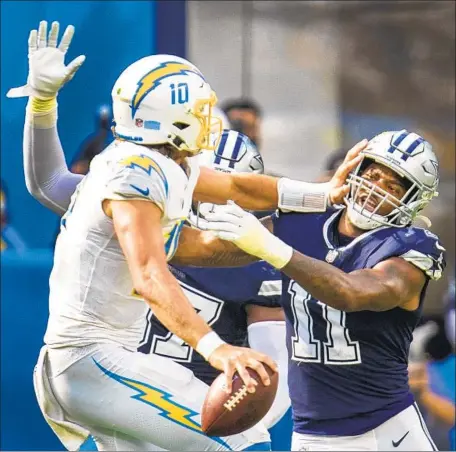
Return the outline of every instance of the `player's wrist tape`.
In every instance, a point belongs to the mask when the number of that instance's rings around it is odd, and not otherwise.
[[[57,100],[56,96],[44,99],[39,97],[32,96],[29,100],[28,106],[33,114],[45,114],[51,112],[57,108]]]
[[[293,253],[293,248],[285,243],[280,239],[272,234],[268,237],[268,242],[264,249],[257,257],[267,262],[277,269],[281,269],[288,264],[292,257]]]
[[[201,338],[198,342],[196,347],[196,351],[206,359],[207,361],[212,353],[220,346],[226,343],[213,331],[211,331]]]
[[[280,178],[278,182],[278,189],[279,209],[284,211],[307,212],[325,212],[327,207],[329,204],[329,192],[330,188],[329,183],[310,183],[284,178]]]
[[[55,96],[51,98],[45,99],[39,98],[34,96],[30,97],[27,106],[27,121],[35,127],[40,128],[50,128],[56,125],[57,121],[57,100]]]

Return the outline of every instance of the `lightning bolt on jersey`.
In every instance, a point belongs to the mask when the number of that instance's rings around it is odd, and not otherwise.
[[[165,250],[169,260],[174,254],[183,222],[187,217],[199,171],[196,165],[191,166],[188,174],[177,164],[157,151],[130,143],[116,141],[92,161],[89,173],[77,187],[68,210],[61,222],[61,231],[56,243],[54,264],[50,279],[50,313],[45,342],[50,347],[82,346],[94,343],[113,343],[135,351],[143,334],[148,306],[143,300],[135,296],[132,281],[126,260],[116,237],[112,220],[103,212],[102,200],[141,200],[153,202],[163,211],[161,224],[165,241]]]
[[[221,338],[232,345],[245,345],[247,334],[247,317],[245,309],[246,304],[254,304],[271,307],[280,307],[281,281],[280,273],[265,262],[259,262],[244,267],[236,268],[196,268],[176,266],[169,267],[181,286],[185,294],[196,310]],[[147,317],[148,323],[138,351],[148,354],[151,353],[170,358],[193,371],[196,377],[210,385],[218,374],[218,371],[208,364],[201,356],[163,326],[150,310]]]
[[[397,308],[382,312],[363,311],[346,313],[332,308],[313,297],[293,280],[283,274],[282,302],[287,320],[287,345],[290,359],[288,379],[293,411],[295,432],[307,434],[349,436],[362,434],[375,428],[413,403],[413,397],[409,391],[407,364],[412,334],[421,314],[423,298],[429,279],[439,279],[445,265],[444,250],[435,235],[426,230],[412,227],[402,228],[383,227],[367,232],[341,247],[337,226],[342,210],[330,210],[322,214],[280,214],[274,218],[274,233],[295,249],[308,256],[327,262],[348,273],[355,270],[372,268],[380,262],[392,257],[401,257],[422,270],[427,277],[419,308],[412,312]]]

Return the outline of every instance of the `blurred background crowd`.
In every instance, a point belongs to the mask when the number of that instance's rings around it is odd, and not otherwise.
[[[327,180],[354,143],[385,130],[413,129],[432,143],[440,162],[440,195],[426,211],[433,224],[431,230],[439,235],[447,251],[448,266],[443,280],[430,285],[425,302],[424,318],[416,333],[411,353],[410,382],[439,449],[455,450],[455,315],[455,1],[236,1],[160,0],[152,1],[7,1],[1,2],[1,256],[2,260],[1,339],[1,450],[58,449],[58,444],[41,418],[36,405],[31,382],[32,369],[40,347],[47,314],[47,287],[54,243],[58,230],[58,219],[28,195],[23,178],[21,146],[25,101],[6,100],[5,91],[24,82],[27,72],[27,34],[41,20],[58,20],[63,25],[74,24],[77,32],[68,60],[82,53],[88,56],[85,65],[59,97],[59,130],[69,166],[74,172],[86,174],[91,160],[112,140],[110,91],[115,78],[131,62],[150,53],[170,53],[188,58],[201,70],[216,91],[225,125],[247,134],[261,151],[267,173],[307,180]],[[24,436],[23,412],[31,414]]]

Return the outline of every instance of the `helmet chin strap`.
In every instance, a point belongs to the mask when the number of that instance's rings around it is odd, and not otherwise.
[[[353,225],[360,229],[368,231],[382,226],[382,223],[378,222],[373,218],[367,218],[357,211],[352,202],[347,204],[347,214],[348,218]]]

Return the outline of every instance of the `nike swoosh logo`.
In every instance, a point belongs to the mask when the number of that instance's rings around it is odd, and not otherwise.
[[[398,442],[392,441],[393,448],[394,447],[398,447],[409,433],[409,430],[404,436],[397,441]]]
[[[141,194],[146,197],[149,196],[150,191],[149,188],[145,189],[145,190],[138,187],[132,184],[130,184],[132,188],[133,188],[139,192]]]

